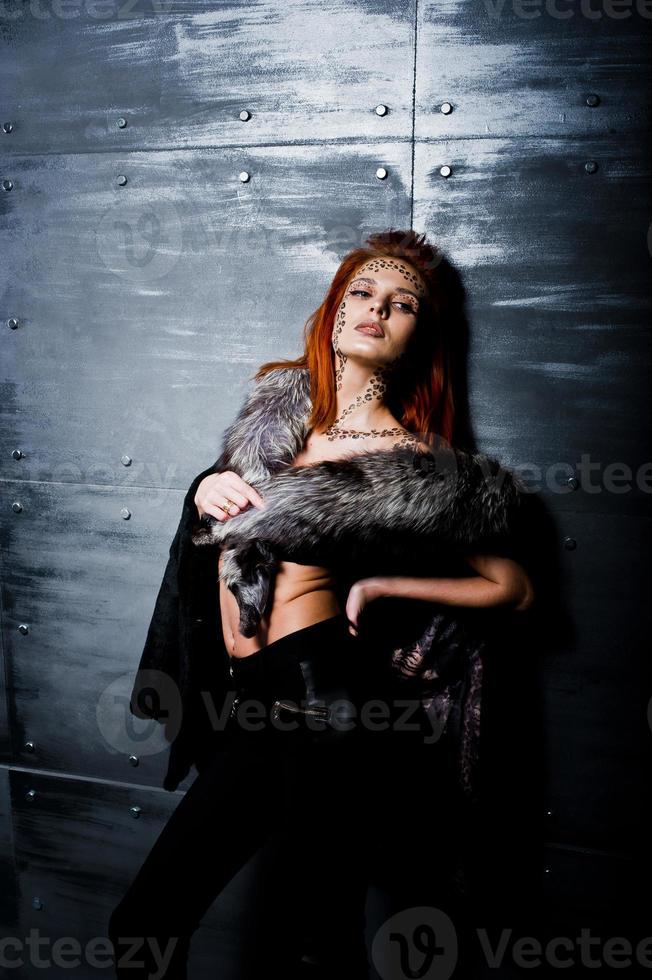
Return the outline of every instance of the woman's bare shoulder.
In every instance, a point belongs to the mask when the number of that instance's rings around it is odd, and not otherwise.
[[[423,453],[431,452],[431,447],[415,434],[406,429],[404,431],[395,437],[394,445],[405,447]]]

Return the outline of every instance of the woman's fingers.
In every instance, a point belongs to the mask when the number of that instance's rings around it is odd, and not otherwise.
[[[251,504],[262,507],[264,503],[260,494],[237,474],[231,471],[227,471],[217,474],[211,474],[203,479],[198,488],[194,501],[200,517],[206,512],[221,522],[242,512]],[[223,508],[228,506],[228,514]]]
[[[230,471],[224,474],[225,478],[228,477],[229,483],[235,491],[241,494],[245,499],[245,501],[262,508],[264,504],[263,498],[254,487],[247,483],[236,473]]]

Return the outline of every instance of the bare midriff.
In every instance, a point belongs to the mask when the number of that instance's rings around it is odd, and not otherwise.
[[[341,610],[335,590],[335,582],[329,570],[318,566],[311,566],[282,561],[276,570],[270,609],[261,620],[257,633],[252,637],[244,637],[239,630],[239,608],[235,597],[223,583],[219,581],[220,606],[224,640],[229,656],[246,657],[272,642],[288,634],[338,614]]]
[[[343,612],[337,594],[335,581],[331,571],[326,568],[283,561],[278,564],[272,585],[273,590],[269,612],[262,618],[256,636],[245,638],[239,631],[239,608],[235,597],[220,579],[218,584],[224,640],[228,654],[237,657],[246,657],[272,642],[288,634]],[[324,443],[324,438],[310,434],[301,452],[295,457],[290,466],[312,465],[323,459],[336,459],[349,453],[366,449],[371,444],[375,448],[388,448],[398,440],[394,437],[375,438],[369,443],[365,439],[349,444],[337,444],[335,449]]]

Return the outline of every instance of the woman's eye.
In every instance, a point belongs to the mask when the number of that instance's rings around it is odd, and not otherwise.
[[[398,301],[394,304],[398,307],[403,308],[404,311],[411,313],[416,313],[416,311],[412,305],[408,303]],[[353,290],[350,290],[350,295],[357,295],[366,297],[371,295],[369,292],[363,289],[357,289]]]

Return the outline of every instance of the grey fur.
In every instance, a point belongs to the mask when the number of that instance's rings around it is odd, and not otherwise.
[[[523,485],[517,476],[483,453],[470,454],[447,446],[425,453],[399,446],[383,450],[368,450],[307,466],[287,468],[304,444],[310,408],[310,377],[308,369],[281,368],[271,372],[257,383],[225,437],[219,469],[233,469],[260,492],[266,508],[252,507],[222,523],[206,514],[192,536],[194,545],[219,544],[225,548],[221,578],[239,601],[241,634],[254,636],[268,601],[272,577],[279,559],[329,567],[348,561],[368,561],[372,568],[382,561],[425,557],[441,544],[478,548],[508,533],[511,513],[518,504]]]

